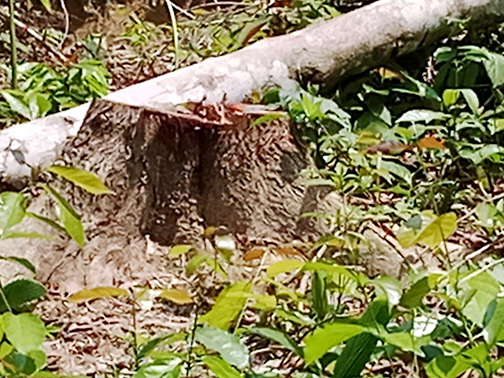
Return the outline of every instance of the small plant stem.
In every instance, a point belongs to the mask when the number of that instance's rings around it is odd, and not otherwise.
[[[136,301],[133,299],[131,299],[131,313],[133,325],[133,339],[132,344],[134,355],[134,367],[135,371],[137,370],[139,366],[138,353],[137,332],[136,307],[135,309]]]
[[[196,305],[194,313],[195,311],[194,319],[191,331],[191,336],[189,346],[187,359],[186,363],[187,367],[186,377],[189,378],[192,368],[193,362],[192,353],[194,345],[195,337],[195,333],[197,328],[198,314],[198,309]]]
[[[11,308],[9,303],[5,295],[3,286],[1,282],[0,283],[0,295],[6,306],[7,310],[11,313],[12,313],[12,308]]]
[[[12,78],[11,79],[12,83],[11,85],[13,89],[16,89],[18,84],[17,81],[17,44],[16,39],[15,20],[14,9],[15,11],[14,0],[9,0],[9,12],[10,34],[11,60],[11,74]]]
[[[165,3],[168,9],[171,21],[173,33],[174,48],[175,58],[175,69],[179,69],[179,43],[178,28],[176,18],[171,0],[165,0]]]

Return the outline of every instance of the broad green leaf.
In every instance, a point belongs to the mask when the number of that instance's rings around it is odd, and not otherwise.
[[[386,298],[390,306],[394,306],[398,304],[400,300],[402,292],[402,287],[400,282],[398,279],[388,276],[382,276],[370,281],[375,287],[375,291],[377,295],[377,298],[381,297]]]
[[[446,107],[449,107],[455,104],[458,100],[460,96],[460,91],[456,89],[447,89],[443,92],[442,99],[443,97],[443,102]]]
[[[6,341],[3,341],[0,345],[0,359],[3,359],[8,355],[14,350],[14,347]],[[3,338],[4,334],[2,329],[1,337]]]
[[[2,192],[0,195],[0,237],[4,238],[3,237],[8,234],[8,233],[12,227],[20,223],[23,219],[26,213],[26,200],[23,194],[14,192]]]
[[[344,342],[354,336],[366,331],[365,327],[356,324],[342,323],[332,323],[318,328],[310,335],[305,338],[305,350],[304,348],[305,363],[308,365],[322,357],[327,352],[334,347]]]
[[[431,275],[424,277],[415,283],[405,292],[401,298],[400,303],[403,306],[410,309],[422,306],[422,302],[424,297],[437,285],[437,279],[441,276],[438,274],[431,274]]]
[[[197,328],[195,335],[195,340],[204,345],[208,349],[218,352],[222,358],[230,364],[240,368],[244,368],[249,366],[249,352],[247,348],[240,340],[237,336],[228,332],[218,328],[208,327]]]
[[[32,301],[40,298],[46,294],[46,290],[40,283],[26,279],[19,279],[9,283],[2,289],[11,309],[17,309],[26,304]],[[0,296],[0,313],[7,311],[8,307],[5,303],[3,297]]]
[[[408,111],[401,116],[395,123],[408,122],[414,123],[423,122],[427,124],[435,120],[444,120],[452,117],[448,114],[440,112],[424,109],[417,109]]]
[[[398,332],[396,333],[388,333],[383,336],[384,341],[390,344],[399,347],[403,351],[416,353],[417,355],[422,356],[424,355],[418,344],[415,339],[410,333],[406,332]]]
[[[250,328],[250,332],[257,334],[273,341],[281,345],[295,353],[297,355],[303,357],[303,351],[291,337],[287,334],[279,330],[270,328],[262,327],[255,327],[251,329]]]
[[[459,287],[461,291],[460,295],[463,296],[463,300],[469,299],[462,308],[462,313],[469,319],[476,324],[481,326],[485,317],[485,313],[489,305],[496,297],[500,291],[500,284],[486,271],[481,271],[476,275],[472,276],[468,279],[464,278],[459,281]]]
[[[191,245],[176,245],[171,248],[169,253],[168,254],[169,257],[177,257],[179,256],[187,253],[193,249],[193,246]]]
[[[45,326],[42,320],[37,315],[30,313],[22,313],[17,315],[7,312],[2,315],[2,325],[7,339],[16,349],[20,353],[25,354],[34,350],[40,350],[46,334]]]
[[[112,193],[101,180],[95,175],[89,172],[83,171],[73,167],[71,167],[54,165],[46,169],[47,171],[57,175],[67,180],[80,187],[86,191],[92,194],[98,195],[99,194],[107,194]]]
[[[461,356],[451,356],[439,355],[426,366],[426,373],[429,378],[457,378],[462,373],[472,367],[471,365],[465,361],[465,359]]]
[[[344,348],[337,361],[333,375],[333,378],[347,378],[360,376],[363,369],[369,361],[379,339],[378,337],[370,333],[363,332],[357,335],[348,340]],[[371,332],[379,334],[384,333],[383,327],[389,322],[390,318],[389,304],[387,300],[378,298],[371,302],[366,311],[359,320],[359,324],[366,325]]]
[[[48,235],[44,235],[37,232],[27,232],[13,231],[9,231],[4,234],[3,238],[6,239],[22,238],[31,239],[39,239],[52,240],[55,238],[52,236]]]
[[[423,228],[418,233],[416,230],[405,227],[401,227],[397,235],[397,239],[403,248],[407,248],[417,243],[424,243],[434,248],[453,234],[457,226],[457,218],[455,213],[447,213],[439,216],[427,217],[422,223]]]
[[[196,272],[197,269],[207,260],[208,256],[204,254],[197,254],[190,259],[186,265],[185,269],[187,275],[190,275]]]
[[[37,368],[35,361],[32,358],[25,354],[15,352],[3,358],[2,364],[8,368],[15,373],[21,374],[21,376],[31,376],[36,372]]]
[[[251,284],[247,281],[240,281],[231,285],[222,291],[217,298],[215,303],[211,310],[199,318],[199,323],[206,323],[213,327],[227,330],[243,309],[247,302],[247,301],[251,294]]]
[[[159,297],[163,298],[172,302],[179,305],[183,305],[193,303],[193,300],[189,293],[185,290],[177,289],[167,289],[162,291],[159,295]]]
[[[494,87],[498,87],[504,84],[504,56],[496,53],[488,52],[487,54],[488,58],[483,61],[487,74],[491,81]]]
[[[490,303],[487,309],[487,312],[485,318],[488,319],[485,323],[483,331],[483,335],[486,342],[490,348],[494,346],[498,342],[504,340],[504,298],[499,298]]]
[[[234,368],[228,363],[224,360],[220,358],[212,356],[205,356],[202,361],[212,372],[218,378],[242,378],[242,375]]]
[[[23,266],[31,272],[36,274],[36,269],[30,261],[24,258],[21,258],[13,256],[0,256],[0,259],[17,263]]]
[[[36,366],[36,369],[39,370],[43,368],[46,364],[47,360],[47,356],[43,350],[32,350],[27,353],[28,357],[30,357],[34,362]]]
[[[290,260],[286,259],[288,260],[282,260],[272,264],[267,268],[267,273],[268,277],[273,277],[282,273],[285,273],[294,270],[302,268],[305,264],[303,261],[297,260]]]
[[[30,120],[32,119],[31,112],[29,107],[23,100],[12,94],[11,95],[12,91],[0,90],[0,93],[4,98],[13,112],[18,114],[27,119]]]
[[[76,241],[81,247],[85,245],[86,240],[85,239],[84,229],[80,218],[74,210],[66,200],[55,190],[48,185],[44,184],[43,187],[57,202],[59,212],[58,217],[61,223],[65,229],[66,233]]]
[[[385,160],[381,162],[381,167],[399,178],[403,180],[407,183],[411,183],[412,174],[409,169],[402,165],[391,161]]]
[[[474,91],[470,89],[460,89],[459,91],[461,92],[465,99],[468,105],[472,112],[476,115],[479,113],[479,101],[478,97]]]
[[[264,311],[271,311],[275,309],[277,304],[277,300],[275,296],[273,295],[266,295],[254,294],[251,298],[255,299],[255,303],[251,304],[250,307],[256,309]]]
[[[133,378],[179,378],[181,371],[181,364],[184,362],[179,358],[172,358],[166,359],[157,359],[150,363],[141,366],[136,372],[133,376]]]
[[[98,287],[91,289],[84,289],[70,296],[69,300],[73,302],[77,302],[77,303],[95,299],[115,297],[122,296],[127,296],[130,294],[126,290],[114,287]]]

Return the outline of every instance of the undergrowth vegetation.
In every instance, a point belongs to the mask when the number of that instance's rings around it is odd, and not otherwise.
[[[156,299],[191,308],[192,326],[177,333],[150,335],[136,327],[127,337],[131,344],[133,364],[127,371],[117,371],[115,375],[143,378],[216,376],[220,378],[237,377],[349,377],[416,376],[435,378],[455,378],[468,371],[483,377],[496,377],[504,364],[504,261],[501,257],[504,222],[504,57],[483,47],[446,41],[433,52],[430,62],[406,71],[397,63],[368,72],[333,90],[295,83],[266,92],[261,102],[277,105],[280,110],[254,121],[255,125],[287,116],[298,144],[313,156],[314,168],[302,174],[308,184],[332,187],[342,198],[340,211],[333,214],[304,214],[329,221],[333,231],[312,245],[296,244],[239,251],[231,235],[222,235],[212,226],[205,231],[204,246],[175,245],[166,258],[183,266],[189,287],[163,288],[138,287],[130,292],[117,287],[90,288],[71,295],[70,300],[78,303],[116,296],[131,306],[132,324],[136,324],[137,310],[149,310]],[[338,14],[326,1],[296,1],[267,7],[244,3],[227,11],[228,18],[201,6],[178,18],[179,32],[133,19],[117,38],[137,52],[135,70],[151,67],[161,53],[168,55],[173,68],[236,50],[257,39],[299,29],[318,19]],[[30,63],[19,65],[19,88],[1,90],[0,114],[4,125],[44,116],[107,94],[110,77],[100,60],[107,61],[102,39],[91,37],[86,40],[86,59],[65,69]],[[0,288],[0,356],[2,376],[58,376],[44,370],[47,361],[42,346],[44,339],[55,331],[33,313],[30,304],[47,293],[36,281],[21,279]],[[38,186],[55,199],[59,217],[55,220],[27,211],[28,193],[3,192],[0,196],[1,238],[46,236],[12,229],[26,217],[33,217],[67,234],[81,246],[85,243],[84,229],[79,217],[64,198],[47,184]],[[419,255],[433,257],[434,263],[400,261],[402,276],[372,276],[362,267],[363,253],[371,244],[364,232],[371,227],[381,232],[381,238],[400,254],[407,248],[415,248]],[[68,168],[52,167],[48,170],[97,195],[108,191],[94,176]],[[7,255],[0,258],[16,262],[34,273],[34,267],[26,260]],[[236,280],[233,270],[245,272]]]

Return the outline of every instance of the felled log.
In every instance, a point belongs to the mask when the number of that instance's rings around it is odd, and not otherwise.
[[[469,28],[492,24],[504,18],[504,0],[382,0],[336,18],[288,35],[260,41],[240,51],[214,59],[208,59],[201,63],[119,91],[108,96],[109,100],[133,106],[146,106],[161,109],[189,101],[198,102],[205,98],[209,104],[222,101],[239,102],[256,90],[269,86],[281,85],[291,78],[330,85],[342,79],[383,64],[393,58],[405,55],[459,31],[458,23],[450,20],[467,20]],[[89,108],[88,104],[61,113],[10,128],[0,133],[0,170],[3,181],[15,182],[30,176],[30,168],[26,165],[44,167],[51,164],[59,155],[67,137],[76,135]]]

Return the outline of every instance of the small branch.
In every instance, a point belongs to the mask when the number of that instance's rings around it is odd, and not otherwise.
[[[59,47],[60,49],[63,45],[65,41],[68,36],[69,32],[69,24],[70,20],[69,19],[69,15],[68,11],[66,7],[65,0],[60,0],[60,4],[62,8],[65,18],[65,29],[63,37],[59,45]]]

